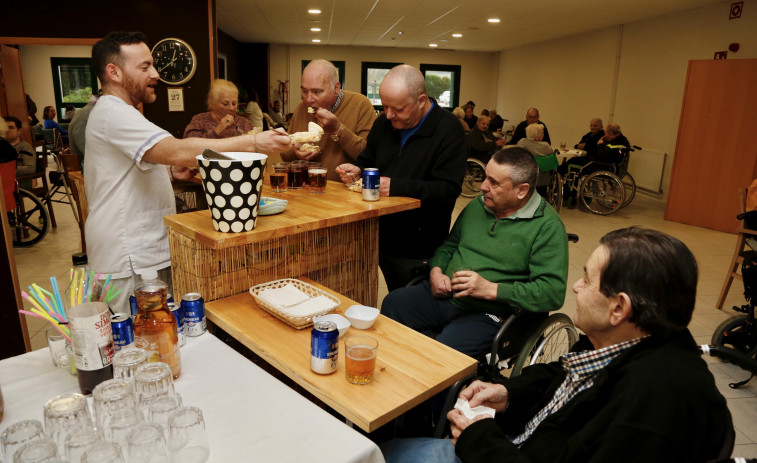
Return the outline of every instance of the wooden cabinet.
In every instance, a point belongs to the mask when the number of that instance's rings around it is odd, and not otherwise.
[[[688,71],[665,218],[674,221],[732,233],[736,233],[739,223],[735,217],[739,211],[739,189],[748,186],[757,175],[757,59],[743,60],[690,60]]]

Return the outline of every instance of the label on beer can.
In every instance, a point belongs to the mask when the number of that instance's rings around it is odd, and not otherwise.
[[[129,297],[129,301],[131,314],[132,319],[136,318],[137,315],[139,311],[139,309],[136,297],[134,295],[130,295]]]
[[[111,317],[111,326],[115,350],[117,352],[124,348],[133,346],[134,342],[134,336],[133,323],[131,318],[125,314],[116,314]]]
[[[315,322],[311,334],[311,370],[319,374],[329,374],[337,371],[337,365],[339,346],[338,338],[339,334],[335,323],[329,321]]]

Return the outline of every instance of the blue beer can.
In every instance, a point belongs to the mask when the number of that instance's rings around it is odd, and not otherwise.
[[[337,365],[339,346],[338,338],[339,334],[335,323],[328,321],[322,321],[314,323],[311,333],[311,370],[319,374],[329,374],[337,371]]]
[[[182,297],[181,306],[184,318],[184,331],[186,336],[198,336],[204,333],[207,329],[205,313],[204,301],[199,293],[187,293]]]
[[[112,332],[115,350],[116,352],[125,348],[134,346],[135,339],[132,319],[125,314],[120,313],[111,316],[111,320]]]
[[[173,302],[168,302],[168,306],[174,315],[177,321],[177,325],[178,343],[179,347],[185,346],[186,341],[186,337],[184,328],[185,322],[184,318],[184,313],[183,309],[180,304],[176,303],[172,301]]]
[[[134,295],[130,295],[129,298],[130,309],[131,313],[131,317],[132,319],[136,317],[138,313],[139,310],[136,297]]]
[[[379,188],[380,186],[380,176],[378,168],[365,168],[363,172],[362,196],[364,201],[378,201],[380,194]]]

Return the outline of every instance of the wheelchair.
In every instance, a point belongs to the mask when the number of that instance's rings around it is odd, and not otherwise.
[[[568,170],[564,178],[565,189],[576,195],[587,210],[598,215],[610,215],[629,205],[635,196],[636,190],[635,181],[627,169],[631,151],[642,148],[635,146],[621,150],[622,159],[616,163],[604,163],[596,161],[592,161],[582,166],[568,163]]]
[[[18,187],[15,177],[16,171],[16,162],[0,163],[0,175],[2,179],[4,197],[12,240],[14,247],[30,247],[41,241],[49,231],[50,219],[48,212],[41,201],[32,193]]]
[[[563,182],[562,177],[557,170],[558,164],[556,156],[554,154],[550,156],[535,156],[540,169],[540,174],[537,179],[536,188],[540,195],[559,213],[563,200]],[[461,195],[465,197],[475,197],[480,193],[482,184],[486,178],[485,168],[487,164],[476,158],[468,158],[466,162],[466,170],[462,185],[462,190]]]

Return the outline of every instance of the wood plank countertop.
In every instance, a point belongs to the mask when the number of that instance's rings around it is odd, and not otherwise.
[[[249,232],[235,233],[222,233],[214,230],[209,210],[164,216],[164,223],[173,230],[214,249],[220,249],[260,242],[304,232],[372,218],[413,209],[420,207],[420,200],[406,197],[381,197],[379,201],[371,202],[362,200],[362,194],[347,190],[346,186],[340,182],[328,181],[325,194],[312,194],[306,189],[288,191],[284,193],[272,193],[266,181],[261,195],[288,200],[288,205],[282,213],[268,216],[259,216],[255,229]]]
[[[315,374],[310,368],[311,328],[296,330],[258,307],[253,297],[248,292],[206,303],[206,317],[212,322],[249,348],[263,359],[317,397],[353,423],[368,432],[373,431],[476,371],[477,363],[475,359],[454,350],[393,320],[381,315],[370,329],[361,330],[351,327],[345,335],[366,334],[379,340],[376,367],[373,381],[365,385],[354,385],[345,380],[344,337],[340,339],[338,371],[328,375]],[[342,315],[345,310],[356,302],[304,277],[300,279],[339,298],[342,303],[334,312]]]

